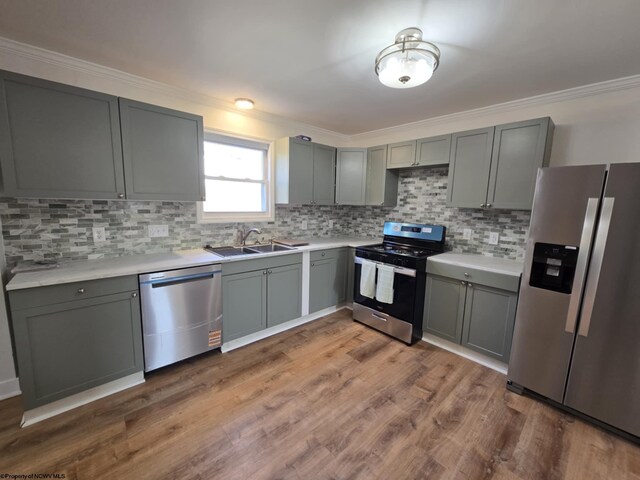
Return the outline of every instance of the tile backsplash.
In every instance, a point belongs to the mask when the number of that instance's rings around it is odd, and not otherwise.
[[[207,243],[215,245],[232,244],[238,240],[238,230],[243,227],[243,223],[199,224],[196,217],[196,203],[188,202],[15,199],[4,197],[0,202],[0,214],[7,264],[11,266],[17,263],[46,259],[67,260],[100,258],[139,253],[157,253],[199,247]],[[253,238],[290,237],[300,238],[309,237],[349,236],[380,237],[384,220],[444,224],[447,228],[447,248],[455,251],[470,252],[515,259],[523,259],[530,214],[525,211],[459,209],[446,207],[447,167],[404,170],[400,175],[398,204],[395,208],[344,206],[277,206],[274,222],[247,225],[260,227],[263,233]],[[148,238],[149,225],[169,225],[169,237]],[[93,227],[105,227],[106,241],[98,243],[93,242]],[[497,232],[500,238],[497,246],[486,243],[490,232]],[[463,240],[463,228],[473,229],[471,240]],[[307,229],[301,228],[305,221]]]

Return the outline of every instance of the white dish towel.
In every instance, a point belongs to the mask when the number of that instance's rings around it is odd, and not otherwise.
[[[392,304],[394,295],[394,268],[393,266],[377,264],[378,277],[375,296],[378,301],[383,303]]]
[[[360,294],[366,297],[373,299],[375,295],[376,287],[375,276],[376,278],[376,264],[372,262],[366,260],[362,260],[361,268],[360,287]]]

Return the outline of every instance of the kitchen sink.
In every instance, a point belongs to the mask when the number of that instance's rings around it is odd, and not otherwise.
[[[259,245],[247,247],[243,247],[247,250],[251,250],[260,253],[276,252],[294,250],[294,248],[276,244],[268,244],[266,245]]]
[[[230,246],[212,247],[208,245],[203,248],[207,251],[224,257],[240,256],[246,255],[294,250],[296,248],[273,244],[268,244],[264,245],[259,245],[239,247]]]

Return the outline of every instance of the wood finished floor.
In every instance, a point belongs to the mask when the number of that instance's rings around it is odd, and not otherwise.
[[[505,391],[505,376],[433,346],[421,343],[412,348],[351,321],[348,309],[230,353],[206,355],[149,375],[147,383],[24,429],[17,428],[22,412],[19,397],[0,402],[0,473],[64,473],[68,479],[192,479],[344,479],[348,478],[385,479],[640,479],[640,448],[537,401]]]

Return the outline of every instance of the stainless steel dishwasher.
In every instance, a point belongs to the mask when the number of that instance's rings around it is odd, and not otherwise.
[[[139,276],[144,343],[145,372],[147,372],[221,346],[222,320],[221,272],[220,264],[204,266],[147,274]]]

